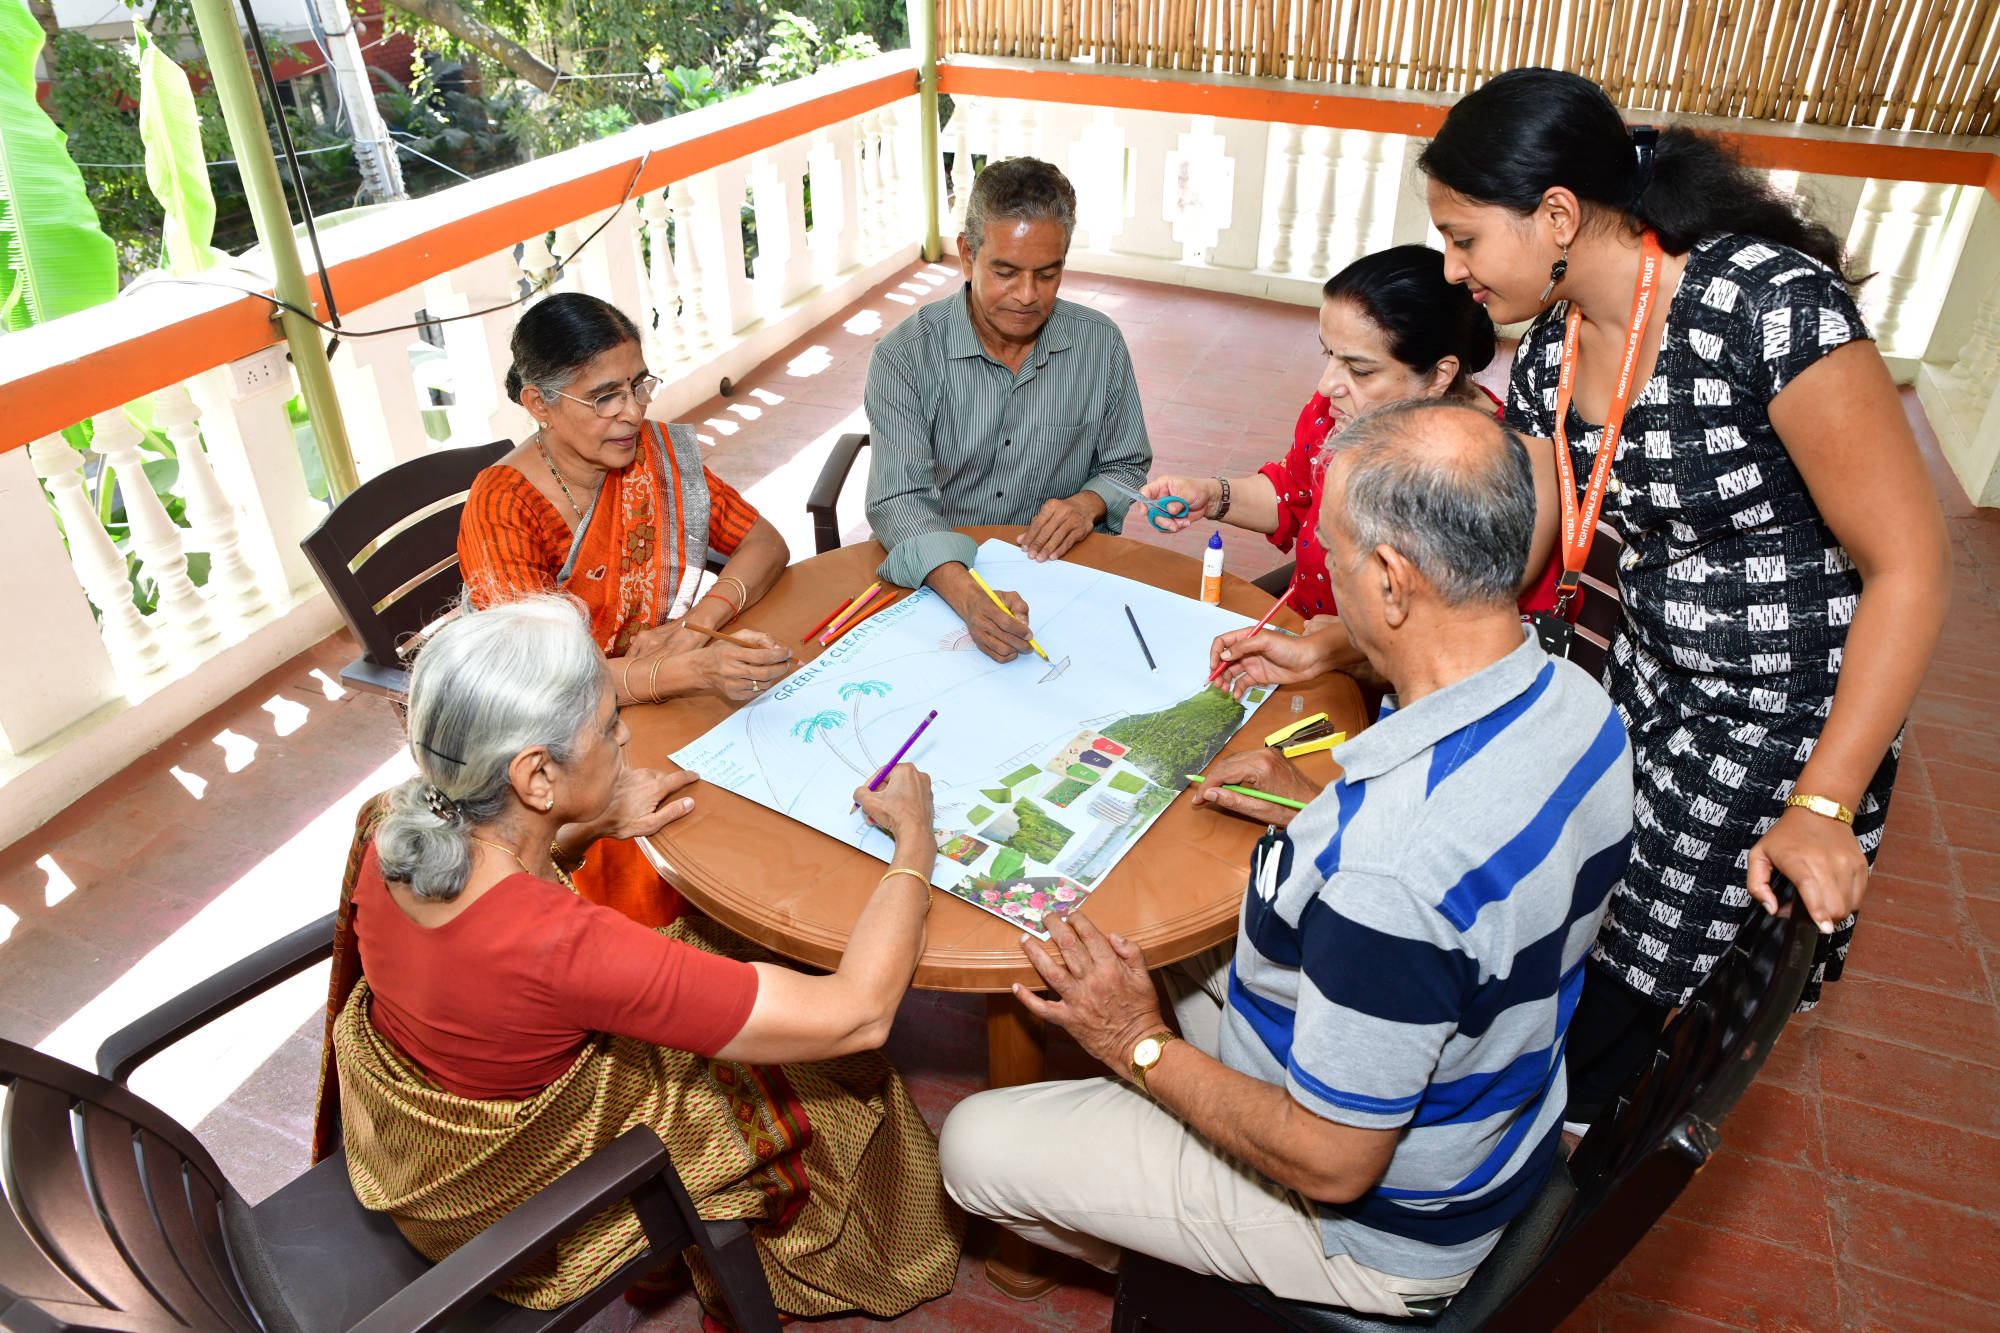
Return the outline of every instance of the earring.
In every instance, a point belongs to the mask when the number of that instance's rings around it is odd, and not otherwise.
[[[1566,275],[1568,268],[1567,258],[1568,248],[1565,244],[1562,249],[1562,256],[1551,265],[1549,282],[1538,300],[1546,303],[1553,293],[1556,286]]]
[[[546,812],[552,811],[553,805],[553,796],[551,795],[546,799],[544,808]]]

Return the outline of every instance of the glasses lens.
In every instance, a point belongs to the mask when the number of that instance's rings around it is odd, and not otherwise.
[[[617,416],[623,407],[629,391],[620,389],[600,395],[593,400],[594,411],[601,418],[609,418]]]
[[[632,392],[637,402],[642,405],[649,404],[661,383],[660,379],[650,373],[641,377],[632,384]]]

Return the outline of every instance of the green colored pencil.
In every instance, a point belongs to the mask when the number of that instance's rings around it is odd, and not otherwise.
[[[1237,784],[1219,784],[1223,789],[1291,809],[1302,810],[1306,807],[1306,803]],[[1208,779],[1202,774],[1189,774],[1185,776],[1192,782],[1206,783]]]

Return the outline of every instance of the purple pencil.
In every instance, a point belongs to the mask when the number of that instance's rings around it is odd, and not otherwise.
[[[925,717],[888,763],[883,766],[866,786],[869,791],[877,791],[890,772],[906,755],[937,715],[937,711],[933,709]],[[860,809],[857,801],[850,810],[850,814]]]

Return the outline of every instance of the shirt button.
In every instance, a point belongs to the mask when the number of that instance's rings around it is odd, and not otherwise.
[[[1607,490],[1613,494],[1619,494],[1622,490],[1622,486],[1619,480],[1615,476],[1608,481]]]
[[[1011,447],[1011,439],[1003,440],[1003,447]]]
[[[1000,498],[1004,497],[1004,491],[995,491],[996,498]]]

